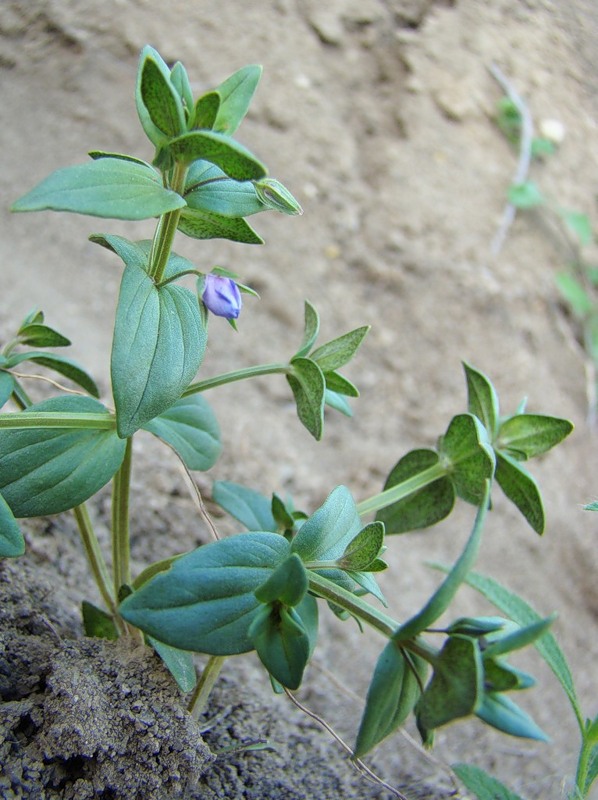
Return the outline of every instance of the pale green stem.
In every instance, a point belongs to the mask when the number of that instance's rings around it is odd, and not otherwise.
[[[580,792],[580,796],[584,798],[587,797],[586,786],[588,774],[589,758],[595,744],[587,740],[585,733],[585,725],[582,729],[582,742],[579,754],[576,773],[576,786]]]
[[[123,461],[113,480],[112,517],[112,534],[113,580],[115,593],[117,597],[121,586],[131,584],[130,563],[129,499],[132,453],[132,437],[126,440],[126,447]]]
[[[183,397],[187,396],[230,383],[250,378],[279,373],[286,374],[289,370],[288,364],[280,363],[273,363],[269,364],[259,365],[225,373],[190,384],[183,393]]]
[[[150,276],[159,285],[162,281],[168,261],[177,229],[182,209],[176,209],[165,214],[161,217],[157,227],[152,245],[148,270]],[[188,166],[182,163],[177,163],[174,168],[172,181],[169,188],[178,193],[183,194]]]
[[[450,470],[450,466],[439,462],[402,482],[388,489],[357,504],[357,510],[360,515],[364,515],[379,510],[399,501],[439,479],[447,475]]]
[[[79,413],[26,411],[26,413],[6,413],[0,414],[0,429],[52,428],[102,430],[115,430],[115,418],[107,413]]]
[[[225,660],[224,656],[211,656],[204,668],[201,675],[198,680],[192,696],[188,705],[188,710],[195,720],[198,718],[205,708],[212,689],[219,675]]]

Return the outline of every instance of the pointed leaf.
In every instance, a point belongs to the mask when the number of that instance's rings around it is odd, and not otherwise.
[[[453,507],[455,499],[455,491],[449,477],[441,478],[379,511],[376,518],[385,524],[387,534],[399,534],[404,532],[431,526],[448,516]],[[439,457],[435,451],[426,449],[412,450],[401,458],[391,471],[384,486],[385,490],[404,482],[438,463]]]
[[[498,398],[493,386],[487,376],[463,362],[466,377],[468,396],[468,411],[479,419],[488,432],[489,437],[493,440],[497,431],[499,408]]]
[[[501,782],[487,774],[484,770],[474,766],[465,764],[455,764],[451,766],[455,773],[469,791],[474,793],[477,800],[524,800],[521,796],[512,792],[505,786]]]
[[[239,181],[256,180],[266,176],[268,170],[251,152],[226,134],[203,130],[188,133],[171,140],[168,145],[168,151],[179,161],[189,163],[201,159],[217,165],[229,177]]]
[[[185,119],[189,122],[194,114],[194,101],[192,89],[187,71],[181,62],[177,61],[172,68],[170,74],[170,82],[182,101]]]
[[[170,83],[170,69],[157,51],[147,44],[141,51],[138,65],[135,98],[137,112],[142,126],[150,141],[158,148],[168,140],[167,136],[152,119],[152,115],[147,107],[143,96],[142,85],[146,69],[150,68],[152,76],[157,68],[161,74],[163,82]],[[145,94],[150,94],[149,79],[146,75],[145,80]],[[153,96],[150,100],[152,107],[156,104]],[[158,114],[161,115],[162,111],[158,109]]]
[[[277,525],[272,513],[270,500],[256,491],[233,482],[223,481],[216,481],[213,486],[212,499],[232,516],[240,522],[250,531],[277,531]]]
[[[333,391],[334,393],[353,397],[359,397],[359,392],[353,384],[343,376],[336,372],[325,372],[324,374],[327,390]]]
[[[300,556],[304,563],[323,561],[334,561],[341,558],[347,547],[359,532],[361,528],[361,524],[352,495],[346,487],[338,486],[330,494],[321,507],[304,522],[293,540],[291,550]]]
[[[270,674],[282,685],[293,690],[300,686],[304,670],[310,655],[310,646],[309,637],[296,610],[283,607],[262,606],[249,627],[249,636],[262,662]]]
[[[371,326],[362,326],[339,337],[319,347],[310,354],[310,358],[317,363],[321,370],[326,373],[334,371],[345,365],[353,356],[362,343]]]
[[[228,177],[219,167],[207,161],[200,160],[193,163],[190,168],[186,179],[184,196],[188,206],[193,209],[233,218],[245,217],[265,210],[263,203],[258,198],[254,185],[251,181],[238,181]]]
[[[18,334],[19,341],[24,345],[28,345],[36,347],[58,347],[69,346],[71,341],[55,330],[43,324],[33,323],[32,324],[24,325],[19,329]]]
[[[88,429],[31,428],[16,430],[5,430],[0,433],[0,491],[16,517],[42,516],[61,512],[79,505],[97,492],[110,480],[120,465],[124,456],[125,442],[119,439],[114,430]],[[31,406],[21,414],[39,411],[83,413],[87,412],[96,413],[106,412],[104,406],[90,397],[60,396]]]
[[[200,97],[196,102],[193,123],[191,127],[194,129],[213,129],[221,102],[220,97],[216,91],[210,91]]]
[[[90,377],[86,371],[75,362],[63,356],[57,354],[40,351],[31,351],[27,352],[11,355],[7,361],[11,368],[23,362],[30,361],[62,375],[85,390],[96,399],[99,395],[99,390],[94,380]]]
[[[567,420],[538,414],[519,414],[511,417],[501,424],[499,431],[496,447],[518,460],[526,460],[549,450],[569,435],[573,429],[573,424]]]
[[[304,305],[304,332],[302,341],[300,347],[294,356],[299,357],[306,357],[316,340],[319,330],[320,324],[319,315],[316,309],[309,301],[305,300]]]
[[[287,374],[287,379],[295,399],[299,419],[316,440],[320,440],[323,432],[323,418],[325,394],[325,380],[322,371],[318,365],[310,359],[296,357],[291,360],[292,374]]]
[[[115,640],[119,638],[118,631],[111,615],[84,599],[82,602],[82,616],[85,635],[89,637]]]
[[[148,251],[142,242],[134,242],[118,235],[100,234],[92,234],[89,238],[90,241],[99,245],[113,252],[121,258],[125,265],[133,265],[145,271],[148,271]]]
[[[29,192],[14,203],[12,211],[34,211],[45,210],[66,211],[100,217],[130,220],[140,220],[155,217],[185,206],[185,201],[180,195],[163,187],[159,173],[136,162],[113,158],[104,158],[79,165],[64,168],[54,172]]]
[[[409,655],[410,664],[407,663],[405,655],[396,643],[390,641],[379,656],[368,691],[365,705],[354,750],[354,756],[360,758],[395,731],[405,720],[412,710],[421,694],[420,686],[425,679],[427,664],[417,656]]]
[[[529,715],[520,708],[507,695],[496,693],[485,693],[482,702],[474,713],[487,724],[513,736],[543,741],[548,741],[548,738]]]
[[[182,398],[161,414],[148,422],[143,427],[171,446],[180,457],[188,469],[206,471],[216,463],[221,451],[220,432],[218,422],[208,402],[200,395],[191,395]]]
[[[25,541],[13,514],[10,508],[4,499],[0,494],[0,558],[9,557],[11,558],[23,555],[25,551]]]
[[[249,65],[236,72],[219,85],[215,90],[220,98],[220,104],[214,125],[214,129],[231,135],[236,131],[245,116],[262,74],[262,67],[258,65]]]
[[[355,571],[366,571],[369,566],[379,555],[383,548],[384,536],[384,527],[383,523],[376,521],[365,526],[354,539],[350,542],[345,551],[339,564],[344,569]]]
[[[498,635],[488,644],[484,652],[484,658],[492,658],[524,647],[534,642],[548,630],[555,618],[554,615],[525,626],[520,626],[515,630],[502,636]]]
[[[174,678],[182,693],[187,693],[192,691],[196,684],[197,678],[192,653],[188,651],[172,647],[148,635],[148,642],[160,657],[167,668]]]
[[[191,238],[202,239],[220,238],[247,244],[263,244],[263,240],[244,219],[228,217],[195,209],[186,209],[181,215],[178,226],[180,231]]]
[[[264,604],[279,602],[287,606],[296,606],[301,602],[308,589],[308,578],[306,570],[298,554],[293,553],[276,568],[264,583],[255,592],[257,599]]]
[[[169,570],[159,573],[121,603],[121,614],[126,620],[160,641],[180,649],[225,656],[247,652],[255,648],[247,632],[261,606],[254,592],[289,554],[289,544],[281,535],[264,532],[249,532],[205,545],[177,559]]]
[[[203,358],[207,337],[196,297],[187,289],[171,284],[158,287],[145,271],[131,264],[124,269],[116,316],[112,355],[111,370],[119,436],[129,437],[140,427],[172,406],[180,397],[197,372]]]
[[[471,414],[461,414],[453,418],[441,443],[441,456],[449,460],[451,464],[450,478],[458,495],[463,499],[475,505],[479,504],[485,492],[486,482],[494,475],[495,463],[493,449],[488,442],[486,430],[478,419]]]
[[[541,495],[534,479],[522,466],[504,452],[497,453],[496,480],[505,494],[521,512],[533,529],[539,534],[543,534],[545,523],[545,515]]]
[[[325,405],[343,414],[348,417],[352,417],[353,415],[352,409],[345,397],[327,388],[326,387],[324,399]]]

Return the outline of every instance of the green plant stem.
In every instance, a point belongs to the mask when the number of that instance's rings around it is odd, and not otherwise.
[[[176,209],[163,215],[158,223],[152,244],[149,262],[149,274],[157,284],[162,283],[164,274],[170,255],[181,213],[181,209]],[[177,162],[173,169],[173,176],[169,187],[178,194],[183,194],[186,175],[188,169],[187,165]]]
[[[0,414],[0,429],[51,428],[101,430],[113,430],[116,426],[115,417],[107,413],[79,413],[26,411],[26,413],[6,413]]]
[[[112,517],[112,533],[113,581],[115,595],[118,597],[121,586],[130,584],[131,580],[130,565],[129,497],[132,456],[132,437],[128,437],[123,461],[113,480]]]
[[[582,741],[579,753],[576,774],[576,786],[580,792],[580,796],[584,798],[587,796],[586,787],[590,754],[593,748],[592,744],[585,735],[585,726],[582,730]]]
[[[310,570],[308,574],[309,578],[309,588],[312,593],[342,608],[382,634],[382,635],[391,640],[401,624],[385,613],[376,609],[361,598],[330,580]],[[437,651],[421,640],[416,638],[400,642],[402,647],[420,656],[434,666],[437,659]]]
[[[211,656],[206,664],[198,681],[188,705],[188,710],[195,720],[200,716],[206,705],[211,691],[219,675],[225,660],[225,656]]]
[[[187,396],[230,383],[250,378],[279,373],[286,374],[289,370],[288,364],[282,363],[271,363],[269,364],[259,365],[234,371],[209,378],[190,384],[183,393],[183,397]]]
[[[445,476],[449,473],[451,466],[439,462],[402,482],[378,494],[364,500],[357,504],[357,510],[360,515],[364,515],[381,509],[393,504],[439,479]]]

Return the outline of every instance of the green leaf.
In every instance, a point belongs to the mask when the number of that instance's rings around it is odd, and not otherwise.
[[[363,341],[369,330],[370,326],[362,326],[339,337],[319,347],[310,354],[310,359],[317,363],[321,370],[326,373],[334,371],[345,365],[353,356]]]
[[[499,655],[507,653],[524,647],[533,642],[541,636],[548,630],[555,618],[556,617],[552,616],[529,624],[525,626],[519,626],[516,630],[501,636],[496,636],[491,643],[488,644],[484,651],[484,658],[494,658]]]
[[[171,284],[158,287],[145,271],[130,263],[124,270],[117,309],[112,353],[111,372],[119,435],[124,438],[130,436],[139,428],[168,409],[176,402],[196,374],[203,358],[207,337],[196,296],[185,288]]]
[[[343,414],[348,417],[352,417],[353,413],[351,407],[343,395],[341,395],[326,388],[324,400],[325,405]]]
[[[513,736],[543,741],[548,741],[548,738],[529,715],[520,708],[507,695],[489,692],[484,694],[483,700],[474,713],[487,724],[503,732]]]
[[[219,167],[207,161],[200,160],[193,163],[190,168],[186,179],[184,196],[188,206],[193,209],[233,218],[239,218],[251,215],[265,210],[255,191],[254,184],[250,181],[238,181],[228,177]]]
[[[562,296],[570,307],[574,315],[579,319],[583,319],[593,311],[593,304],[592,299],[585,288],[577,278],[569,273],[565,272],[560,272],[555,276],[555,281]]]
[[[168,144],[168,150],[177,160],[188,163],[201,159],[217,165],[229,177],[239,181],[256,180],[266,176],[268,170],[251,152],[226,134],[203,130],[188,133],[171,140]]]
[[[450,637],[441,650],[435,665],[432,677],[416,706],[417,725],[427,731],[432,730],[456,719],[474,713],[478,707],[483,693],[483,666],[478,642],[472,638],[456,635]]]
[[[263,584],[256,589],[256,597],[262,604],[270,604],[276,601],[288,606],[296,606],[303,600],[308,588],[308,578],[306,570],[301,559],[296,553],[293,553],[277,567]]]
[[[493,450],[487,439],[487,432],[477,417],[469,414],[454,416],[440,444],[441,458],[449,459],[451,466],[449,476],[458,495],[468,502],[478,506],[485,492],[486,482],[494,475],[495,461]]]
[[[294,357],[306,357],[316,340],[318,335],[320,324],[319,314],[313,305],[309,301],[305,300],[304,305],[304,329],[303,338],[300,346]]]
[[[192,89],[187,71],[181,62],[177,61],[172,68],[170,74],[170,82],[182,101],[185,119],[189,121],[194,114],[194,101]]]
[[[544,204],[545,200],[538,186],[532,180],[527,182],[511,185],[508,190],[507,195],[509,203],[519,209],[528,209],[539,206]]]
[[[474,793],[477,800],[524,800],[521,796],[510,791],[506,786],[496,779],[487,774],[484,770],[474,766],[465,764],[453,764],[452,768],[455,773],[469,791]]]
[[[299,419],[316,440],[320,440],[323,432],[323,417],[326,386],[324,376],[319,366],[309,358],[295,357],[290,361],[293,372],[286,376],[294,396],[297,408],[297,412]]]
[[[219,85],[215,90],[220,98],[220,104],[214,125],[214,129],[231,135],[236,131],[245,116],[262,74],[262,67],[258,65],[249,65],[236,72]]]
[[[123,618],[154,638],[180,649],[224,656],[244,653],[255,648],[247,632],[261,606],[255,595],[256,590],[289,554],[289,545],[285,538],[277,534],[264,532],[249,532],[205,545],[177,559],[168,571],[159,573],[121,603],[120,608]]]
[[[496,660],[486,656],[485,651],[483,655],[484,661],[484,680],[485,690],[492,692],[504,692],[514,690],[519,690],[529,688],[535,685],[535,679],[528,674],[514,667],[503,660]]]
[[[140,122],[147,136],[158,149],[168,140],[167,136],[152,119],[151,113],[147,107],[143,96],[142,87],[145,72],[148,68],[152,71],[145,78],[145,95],[151,95],[150,81],[157,68],[161,74],[163,81],[156,81],[156,87],[165,83],[170,84],[170,69],[157,51],[147,44],[141,51],[138,65],[135,96],[136,107]],[[152,107],[156,104],[153,95],[150,99]],[[159,110],[157,114],[161,115],[163,111]]]
[[[504,452],[496,452],[497,461],[495,477],[498,483],[505,494],[521,512],[534,531],[539,534],[543,534],[545,523],[545,515],[541,495],[534,479],[522,466]]]
[[[146,242],[133,242],[123,237],[117,235],[101,234],[93,234],[88,238],[92,242],[98,244],[119,256],[125,265],[134,265],[145,271],[148,271],[148,266],[149,250],[144,246]]]
[[[588,215],[575,211],[561,210],[560,214],[563,220],[569,229],[577,238],[581,247],[589,246],[593,240],[592,226]]]
[[[0,558],[9,557],[11,558],[23,555],[25,551],[25,541],[13,514],[5,499],[0,494]]]
[[[598,501],[594,502],[583,506],[584,510],[594,511],[598,511]]]
[[[598,776],[598,745],[595,745],[592,749],[589,756],[585,784],[583,788],[585,793],[584,796],[589,796],[589,792],[594,782]]]
[[[18,332],[18,337],[21,344],[37,347],[58,347],[69,346],[71,341],[58,332],[46,325],[36,323],[21,326]]]
[[[189,693],[196,686],[196,673],[192,653],[188,651],[172,647],[148,635],[148,642],[160,657],[167,668],[174,678],[182,693]]]
[[[527,602],[492,578],[471,571],[466,579],[466,583],[474,588],[483,595],[506,615],[520,625],[525,626],[539,622],[543,619]],[[575,713],[579,716],[579,705],[572,675],[566,658],[553,634],[549,630],[533,643],[555,675],[569,699]]]
[[[216,462],[221,452],[220,429],[216,418],[208,402],[200,395],[189,395],[178,400],[167,410],[147,423],[143,427],[171,446],[180,457],[188,469],[204,471],[210,469]]]
[[[258,197],[266,207],[288,215],[302,215],[303,211],[300,205],[286,187],[276,179],[269,178],[265,178],[254,183],[256,193]]]
[[[429,627],[445,612],[455,595],[458,588],[465,580],[475,561],[480,546],[483,528],[490,499],[490,483],[487,482],[486,493],[479,507],[473,528],[465,547],[463,551],[444,581],[420,611],[398,629],[392,638],[398,642],[405,641],[414,637]]]
[[[13,376],[7,371],[0,369],[0,408],[2,408],[11,396],[15,385]]]
[[[431,526],[448,516],[454,505],[455,491],[449,477],[442,477],[437,480],[379,511],[376,518],[385,524],[387,534],[397,534]],[[384,491],[415,477],[426,469],[437,464],[440,458],[435,451],[427,449],[418,449],[409,452],[401,458],[391,471],[384,486]]]
[[[127,220],[140,220],[155,217],[185,206],[185,201],[180,195],[163,187],[160,176],[156,171],[138,163],[114,158],[103,158],[93,161],[57,170],[13,204],[12,211],[35,211],[44,210],[67,211],[94,216]]]
[[[11,368],[26,361],[30,361],[60,374],[67,378],[82,388],[95,398],[99,397],[99,390],[94,380],[90,377],[86,371],[75,362],[63,356],[51,353],[47,353],[42,351],[30,351],[23,353],[15,354],[10,356],[7,363]]]
[[[496,436],[498,423],[499,407],[498,397],[490,380],[483,374],[464,362],[463,365],[466,377],[468,396],[468,411],[480,420],[486,429],[491,440]]]
[[[111,615],[102,609],[83,599],[82,604],[82,615],[84,631],[86,636],[96,638],[101,638],[109,640],[115,640],[119,638],[118,631]]]
[[[178,226],[179,231],[192,238],[204,239],[220,238],[247,244],[264,244],[263,240],[244,219],[227,217],[194,209],[186,209],[181,215]]]
[[[574,426],[569,420],[536,414],[517,414],[504,421],[500,427],[496,444],[496,448],[505,451],[510,456],[518,460],[525,460],[546,452],[567,437],[572,431]]]
[[[79,505],[97,492],[110,480],[120,465],[124,456],[125,442],[118,438],[114,430],[85,429],[31,428],[16,430],[5,430],[0,433],[0,491],[16,517],[42,516],[61,512]],[[102,413],[107,411],[103,405],[90,397],[60,396],[31,406],[21,413],[42,412]]]
[[[162,62],[148,56],[142,65],[139,89],[142,102],[154,126],[167,138],[179,135],[185,130],[185,118],[181,97],[175,89],[170,79],[170,74],[165,73]]]
[[[256,491],[233,482],[223,481],[217,481],[213,484],[212,499],[227,512],[236,519],[250,531],[277,531],[277,524],[272,514],[270,500]]]
[[[254,618],[249,629],[249,636],[262,662],[270,674],[282,685],[293,690],[300,686],[304,670],[310,655],[310,643],[308,634],[304,627],[300,616],[295,609],[277,606],[262,606]]]
[[[333,490],[319,509],[304,522],[293,540],[291,550],[300,556],[304,563],[319,562],[333,562],[342,557],[346,549],[361,530],[361,523],[352,495],[346,487],[338,486]]]
[[[210,91],[201,96],[196,102],[193,123],[191,127],[194,129],[213,129],[217,116],[220,105],[220,97],[216,91]]]
[[[331,391],[335,393],[352,397],[359,397],[359,392],[353,384],[343,376],[336,372],[325,372],[324,375],[327,390]]]
[[[421,693],[420,685],[425,679],[427,663],[417,656],[409,655],[410,664],[407,663],[405,654],[395,642],[390,641],[379,656],[370,684],[354,750],[354,757],[361,758],[398,728],[412,711]]]
[[[354,571],[368,571],[368,567],[377,559],[383,549],[384,536],[385,532],[383,523],[378,521],[367,524],[349,544],[344,552],[339,564],[343,569]]]

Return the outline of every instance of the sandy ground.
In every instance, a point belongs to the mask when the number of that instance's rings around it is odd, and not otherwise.
[[[432,445],[453,414],[466,410],[462,359],[491,375],[507,411],[527,395],[529,409],[571,418],[577,429],[564,445],[532,467],[544,492],[548,524],[541,540],[497,494],[479,567],[519,591],[542,613],[559,612],[555,630],[571,662],[588,715],[596,713],[597,519],[580,507],[597,498],[596,435],[587,423],[585,362],[573,326],[561,307],[553,277],[567,258],[561,242],[538,215],[518,216],[498,256],[490,255],[517,157],[491,120],[501,91],[487,69],[496,62],[529,104],[535,121],[554,118],[563,123],[566,137],[556,155],[532,168],[533,177],[558,204],[597,216],[598,143],[597,12],[592,1],[464,0],[454,3],[425,0],[271,0],[246,4],[239,0],[159,3],[154,0],[33,0],[0,4],[1,160],[0,254],[1,258],[0,333],[4,339],[33,305],[75,342],[71,352],[91,369],[109,397],[108,357],[119,270],[115,259],[86,240],[90,232],[115,232],[142,239],[151,233],[148,226],[50,214],[10,216],[7,205],[55,168],[84,160],[89,148],[152,155],[140,133],[132,100],[137,56],[142,44],[153,43],[167,60],[183,60],[198,91],[212,87],[244,63],[263,63],[264,76],[252,110],[238,135],[298,197],[306,213],[298,219],[263,214],[254,221],[267,246],[256,248],[215,241],[203,244],[181,237],[175,248],[206,270],[216,263],[234,269],[262,294],[259,302],[247,300],[238,335],[215,321],[203,375],[289,357],[301,339],[304,297],[319,307],[327,339],[363,324],[373,324],[365,345],[347,373],[362,390],[353,421],[329,415],[323,443],[315,444],[297,422],[285,381],[271,378],[217,392],[211,398],[222,425],[226,452],[208,477],[249,483],[264,492],[291,493],[299,507],[313,510],[338,483],[349,485],[358,499],[378,491],[390,467],[408,448]],[[541,683],[522,702],[552,738],[550,745],[524,744],[465,722],[440,733],[435,756],[442,761],[468,760],[489,768],[527,798],[560,798],[574,769],[577,740],[573,718],[550,673],[533,657],[520,661],[538,675]],[[362,696],[381,642],[326,618],[327,638],[301,696],[350,739],[354,732],[360,706],[342,687]],[[175,465],[151,460],[154,445],[143,439],[135,479],[135,558],[159,558],[201,539],[191,502],[183,498],[173,511],[173,496],[184,491]],[[438,579],[422,565],[426,559],[454,559],[471,525],[472,509],[461,508],[440,527],[389,542],[390,573],[381,579],[394,612],[402,619],[419,607]],[[423,782],[442,773],[400,735],[379,749],[377,766],[387,780],[402,786],[406,768]],[[252,659],[231,663],[228,687],[258,684]],[[486,609],[474,595],[463,590],[456,613]],[[61,549],[48,535],[35,544],[51,561]]]

